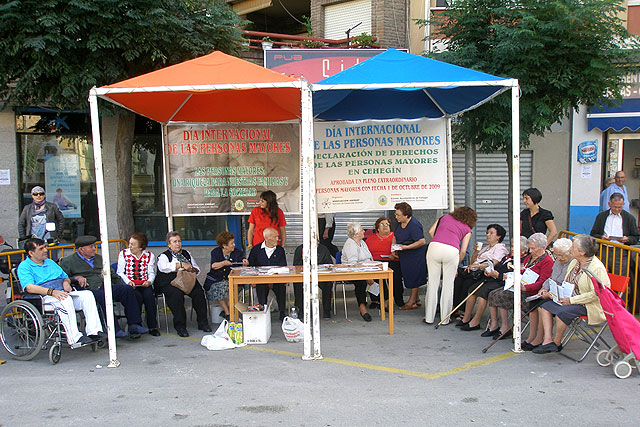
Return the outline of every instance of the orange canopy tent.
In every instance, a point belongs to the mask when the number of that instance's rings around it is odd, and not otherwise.
[[[305,304],[305,330],[304,359],[321,358],[319,329],[316,252],[311,250],[312,240],[315,247],[316,224],[315,213],[315,178],[313,172],[313,128],[311,90],[306,81],[288,77],[244,60],[219,52],[214,52],[204,56],[113,84],[91,89],[89,96],[91,112],[94,155],[101,236],[103,263],[109,342],[110,367],[118,366],[115,342],[110,279],[108,240],[101,141],[99,122],[98,97],[166,125],[178,122],[205,123],[210,122],[271,122],[293,120],[300,120],[301,139],[303,198],[310,203],[303,203],[303,241],[305,255],[304,282]],[[313,355],[311,347],[311,333],[310,316],[313,310]]]
[[[153,120],[163,123],[186,121],[193,122],[265,122],[290,120],[300,118],[301,112],[300,80],[283,75],[244,60],[219,52],[214,52],[204,56],[113,84],[96,89],[96,95]]]

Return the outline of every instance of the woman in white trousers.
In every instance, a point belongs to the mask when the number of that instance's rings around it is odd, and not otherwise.
[[[425,321],[429,324],[434,322],[438,299],[438,290],[442,276],[442,289],[440,297],[440,309],[441,317],[451,312],[453,301],[453,288],[457,267],[464,257],[471,235],[471,230],[475,225],[478,216],[474,210],[466,206],[462,206],[437,220],[429,230],[432,240],[428,248],[426,257],[429,277],[425,307]],[[446,319],[442,324],[448,324],[450,320]]]

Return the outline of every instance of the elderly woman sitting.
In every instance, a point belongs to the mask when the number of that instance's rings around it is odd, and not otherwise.
[[[361,225],[357,222],[352,222],[347,225],[347,234],[348,238],[343,247],[341,262],[344,264],[354,264],[374,260],[366,244],[363,240],[364,236],[364,231]],[[362,281],[354,281],[356,298],[359,305],[360,313],[363,319],[368,322],[372,320],[371,316],[366,309],[366,290],[367,284],[373,284],[373,280]]]
[[[486,236],[487,246],[479,250],[480,245],[476,244],[472,256],[470,265],[463,269],[459,269],[457,278],[454,283],[454,305],[457,305],[482,282],[487,280],[484,274],[485,269],[490,268],[499,263],[503,258],[509,254],[509,251],[502,241],[506,235],[506,230],[498,224],[489,224],[486,229]],[[477,300],[478,295],[476,293],[469,296],[467,300],[463,318],[455,325],[461,327],[461,330],[468,331],[480,329],[480,319],[486,307],[487,301],[487,295]],[[472,320],[473,311],[476,301],[478,302],[477,312]]]
[[[506,274],[513,271],[513,255],[514,246],[512,241],[510,252],[506,255],[489,270],[484,271],[485,280],[481,288],[478,289],[475,294],[480,301],[484,300],[488,303],[489,294],[495,290],[504,288]],[[480,335],[484,337],[499,335],[498,318],[498,312],[496,307],[490,307],[491,319],[486,331]],[[526,237],[520,236],[520,258],[524,259],[528,251]],[[471,320],[479,324],[482,313],[476,313],[478,318],[475,317]]]
[[[568,270],[569,264],[573,259],[570,253],[572,242],[566,238],[562,238],[556,240],[553,244],[553,253],[555,257],[555,261],[553,265],[551,276],[543,283],[542,288],[538,294],[543,299],[548,299],[552,297],[548,292],[550,288],[550,282],[562,283]],[[521,349],[525,351],[530,351],[534,348],[542,343],[543,339],[543,331],[542,316],[538,315],[538,320],[537,336],[532,340],[523,341]],[[537,309],[539,314],[541,309]]]
[[[210,301],[217,301],[224,312],[223,318],[229,320],[230,309],[227,303],[229,286],[228,277],[231,271],[232,265],[248,265],[248,261],[244,256],[242,250],[235,248],[235,236],[231,233],[227,231],[223,231],[216,236],[216,241],[218,246],[211,251],[210,270],[206,277],[204,285],[206,297]]]
[[[599,259],[594,256],[599,246],[595,239],[586,235],[578,235],[574,237],[570,253],[574,259],[569,264],[567,273],[564,278],[565,282],[575,285],[571,297],[558,299],[558,304],[552,300],[544,302],[540,307],[544,335],[542,344],[536,347],[532,351],[537,354],[541,354],[561,351],[561,341],[567,327],[576,317],[587,316],[589,325],[599,324],[606,320],[603,310],[590,278],[582,269],[587,269],[603,284],[608,287],[610,286],[609,278],[605,267]],[[557,316],[555,337],[553,333],[553,316]],[[547,295],[548,291],[542,291],[543,296]]]
[[[198,273],[200,269],[191,253],[183,248],[180,234],[174,231],[167,233],[166,238],[168,249],[160,254],[157,259],[157,267],[158,271],[154,284],[158,292],[164,294],[168,305],[173,315],[173,323],[177,333],[181,337],[188,337],[186,312],[184,306],[185,295],[190,297],[192,301],[192,306],[197,316],[198,329],[207,332],[213,331],[208,323],[206,298],[202,288],[197,279],[193,288],[188,294],[171,283],[177,276],[179,271],[194,272]]]
[[[541,233],[534,233],[528,238],[527,242],[529,253],[522,262],[521,269],[521,273],[525,273],[527,269],[539,275],[533,283],[528,284],[520,283],[521,290],[522,306],[523,310],[528,311],[533,305],[525,302],[524,298],[537,294],[542,285],[551,275],[553,264],[553,260],[546,252],[547,240],[545,235]],[[488,299],[490,308],[492,311],[492,319],[489,330],[489,334],[496,340],[501,334],[503,339],[510,337],[512,333],[506,333],[509,328],[508,319],[508,310],[514,309],[514,294],[511,290],[497,289],[489,293]],[[529,341],[533,340],[536,335],[538,322],[537,312],[533,311],[530,315]],[[501,327],[498,329],[493,329],[497,323],[495,314],[495,309],[499,309],[501,316]]]

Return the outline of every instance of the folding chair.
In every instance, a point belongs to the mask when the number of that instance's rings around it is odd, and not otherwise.
[[[581,316],[573,320],[574,321],[568,327],[562,340],[563,350],[574,336],[585,342],[588,346],[586,350],[580,358],[576,359],[567,355],[564,351],[560,353],[570,359],[578,363],[584,360],[593,348],[599,349],[598,342],[600,342],[610,349],[612,347],[603,339],[602,335],[608,327],[608,322],[606,321],[598,325],[589,325],[587,316]],[[611,285],[611,290],[615,292],[619,295],[623,294],[626,290],[630,279],[629,277],[608,273],[609,278]],[[590,273],[590,277],[594,278]]]
[[[342,284],[343,301],[344,305],[345,317],[348,320],[347,304],[346,299],[346,292],[345,287],[348,283],[344,281],[333,281],[333,307],[334,315],[337,314],[336,305],[336,288],[338,284]],[[342,251],[338,251],[336,254],[336,264],[341,264],[341,259]]]
[[[167,333],[169,333],[169,313],[168,308],[166,302],[165,294],[156,292],[155,287],[154,289],[154,294],[156,301],[157,311],[156,309],[158,326],[160,326],[160,313],[159,300],[161,300],[164,308],[163,312],[165,316],[166,330]]]

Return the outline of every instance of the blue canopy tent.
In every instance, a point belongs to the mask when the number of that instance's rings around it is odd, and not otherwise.
[[[451,117],[477,107],[511,88],[512,95],[512,124],[513,206],[519,206],[520,189],[519,176],[519,86],[517,80],[498,77],[420,56],[391,49],[312,85],[314,118],[324,120],[405,119],[423,118],[443,118],[447,120],[447,152],[449,207],[453,210],[453,181],[452,168]],[[520,316],[514,316],[515,351],[520,351]],[[514,283],[520,283],[520,258],[514,260]],[[520,311],[520,287],[514,286],[515,312]],[[514,236],[520,234],[519,220],[515,214],[512,226]],[[513,239],[515,253],[519,253],[519,239]]]
[[[414,118],[436,118],[456,115],[474,108],[507,90],[514,80],[498,77],[440,61],[399,51],[394,49],[390,49],[378,55],[314,84],[314,92],[313,100],[314,116],[323,120],[344,120]]]

